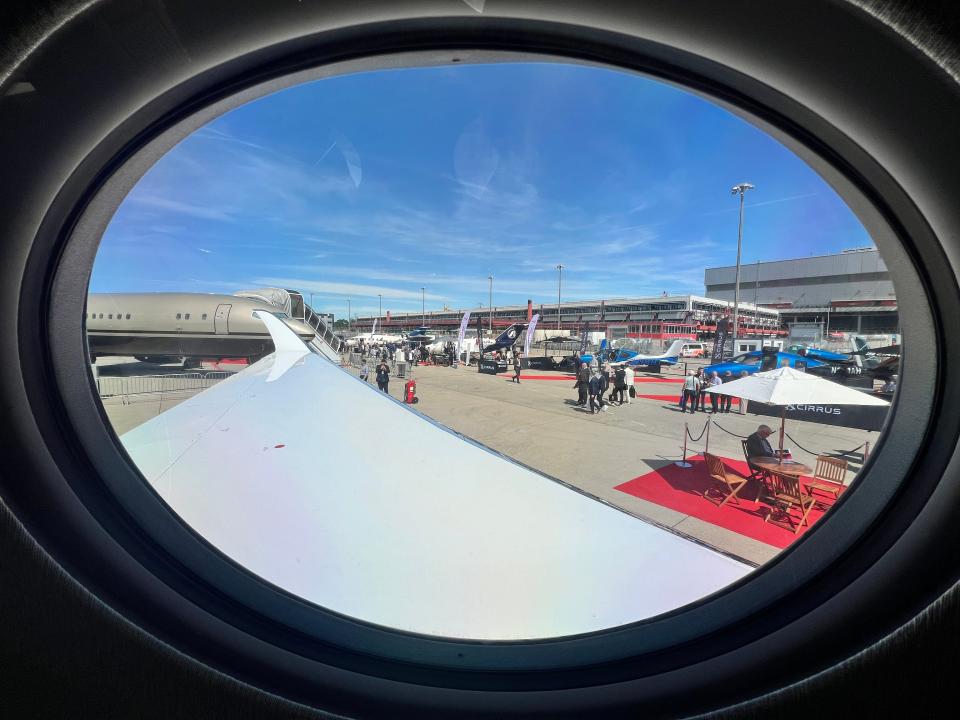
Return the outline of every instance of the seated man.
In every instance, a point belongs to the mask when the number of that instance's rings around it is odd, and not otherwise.
[[[778,452],[772,448],[767,439],[774,431],[768,426],[763,424],[758,427],[756,432],[747,437],[747,454],[749,459],[755,458],[778,458]]]

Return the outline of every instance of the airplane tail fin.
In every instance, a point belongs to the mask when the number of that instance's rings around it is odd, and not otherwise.
[[[599,352],[602,353],[606,350],[608,346],[608,342],[606,338],[603,338],[599,346]]]
[[[867,366],[866,352],[869,351],[869,345],[863,337],[857,336],[853,337],[854,352],[852,355],[854,362],[857,367],[862,369]]]
[[[501,333],[492,344],[483,349],[484,353],[490,350],[512,347],[516,342],[525,325],[524,323],[514,323]]]
[[[675,358],[679,358],[682,349],[687,341],[683,340],[675,340],[669,347],[660,357],[664,359]]]

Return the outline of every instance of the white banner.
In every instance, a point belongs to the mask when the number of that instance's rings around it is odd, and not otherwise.
[[[465,334],[466,329],[469,321],[470,315],[470,311],[466,311],[462,318],[459,330],[457,343],[458,347],[462,346]]]
[[[527,329],[524,345],[524,356],[529,356],[530,348],[534,334],[540,315],[538,314],[534,314]]]
[[[373,322],[373,325],[371,331],[371,335],[372,335],[376,333],[377,319],[376,317]]]

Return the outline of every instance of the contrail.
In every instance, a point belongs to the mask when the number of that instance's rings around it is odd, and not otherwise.
[[[337,142],[335,139],[327,149],[316,162],[315,166],[319,164],[335,146]]]

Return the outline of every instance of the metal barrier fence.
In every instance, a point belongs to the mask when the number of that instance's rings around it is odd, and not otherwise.
[[[154,394],[168,392],[201,391],[235,374],[231,372],[217,371],[205,373],[186,373],[178,374],[113,377],[97,377],[98,394],[101,398],[120,397],[125,401],[129,396]]]

